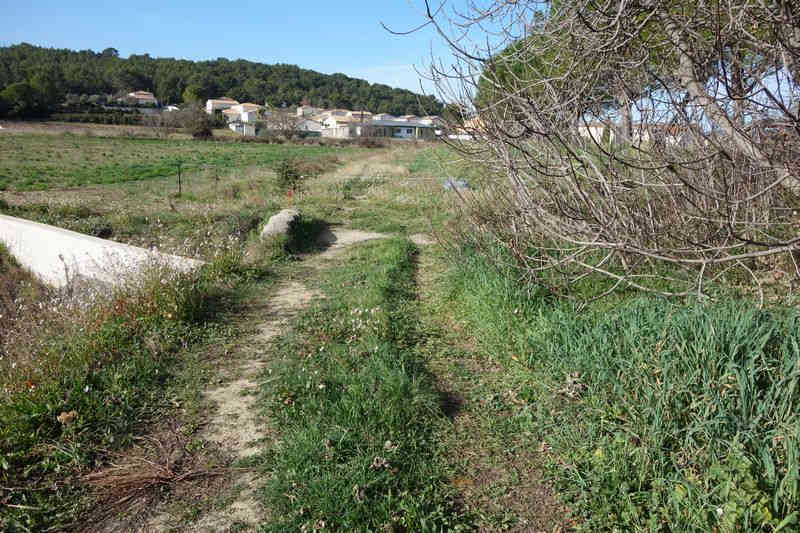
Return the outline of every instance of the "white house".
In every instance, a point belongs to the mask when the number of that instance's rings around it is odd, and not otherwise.
[[[215,111],[228,109],[234,106],[239,104],[237,101],[227,97],[219,97],[221,98],[211,99],[207,100],[206,105],[206,112],[209,114],[213,114]]]
[[[332,116],[326,118],[323,124],[322,135],[326,137],[343,138],[368,137],[403,139],[435,139],[435,129],[433,124],[425,124],[419,121],[399,120],[362,120],[358,117],[348,116]]]
[[[313,120],[302,118],[304,119],[298,119],[296,127],[297,131],[304,132],[318,133],[321,134],[323,127],[322,123]]]
[[[247,123],[239,121],[229,122],[229,129],[243,136],[256,136],[256,125],[253,123]]]
[[[156,106],[158,105],[158,102],[152,93],[147,91],[137,91],[128,93],[127,98],[137,104],[148,104]]]

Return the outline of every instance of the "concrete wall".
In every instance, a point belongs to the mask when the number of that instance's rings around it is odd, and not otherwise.
[[[130,277],[132,273],[151,261],[163,262],[184,271],[196,268],[203,264],[201,261],[165,254],[94,237],[14,217],[0,215],[0,239],[19,262],[46,283],[58,287],[66,286],[68,279],[77,276],[94,279],[113,284]]]

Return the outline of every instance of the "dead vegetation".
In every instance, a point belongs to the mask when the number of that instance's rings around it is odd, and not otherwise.
[[[231,471],[222,455],[217,452],[193,448],[191,441],[176,428],[170,428],[145,437],[136,438],[137,444],[126,451],[111,454],[107,465],[80,478],[80,482],[89,488],[95,500],[93,508],[81,521],[85,531],[95,532],[119,530],[144,523],[142,518],[150,513],[152,504],[170,494],[174,497],[185,498],[196,492],[206,493],[208,485]]]
[[[4,244],[0,243],[0,347],[4,342],[6,337],[15,327],[18,321],[24,317],[31,304],[39,303],[52,291],[41,283],[28,271],[19,265],[17,261],[9,254]]]

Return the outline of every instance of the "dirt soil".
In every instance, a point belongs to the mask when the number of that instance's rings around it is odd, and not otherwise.
[[[235,360],[235,366],[224,370],[219,378],[223,383],[206,391],[205,395],[215,406],[200,436],[207,441],[214,444],[231,459],[246,459],[260,451],[263,441],[272,437],[268,422],[258,415],[254,406],[259,377],[268,362],[266,346],[285,328],[288,322],[315,299],[323,296],[295,280],[287,280],[280,285],[258,312],[260,316],[253,335],[239,341],[246,355]],[[202,516],[190,526],[181,525],[181,517],[171,515],[165,510],[158,513],[139,531],[158,531],[174,528],[197,532],[242,531],[254,530],[266,519],[266,512],[257,500],[258,489],[266,481],[247,469],[233,469],[228,485],[233,500],[226,508],[214,510]],[[322,237],[329,247],[320,254],[306,256],[304,263],[312,271],[324,268],[326,263],[347,247],[363,241],[386,237],[381,234],[336,228]]]

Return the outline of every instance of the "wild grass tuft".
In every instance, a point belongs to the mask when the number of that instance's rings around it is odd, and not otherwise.
[[[800,504],[800,387],[800,317],[795,309],[758,310],[751,301],[728,298],[708,305],[693,301],[677,304],[651,297],[626,298],[612,305],[606,302],[579,312],[568,303],[549,301],[540,294],[527,294],[512,268],[502,269],[466,249],[455,258],[451,282],[453,307],[490,354],[507,363],[511,382],[518,383],[517,395],[527,401],[528,409],[513,422],[514,430],[530,432],[548,451],[553,475],[571,507],[585,516],[588,530],[679,531],[715,531],[772,530],[797,527]]]

